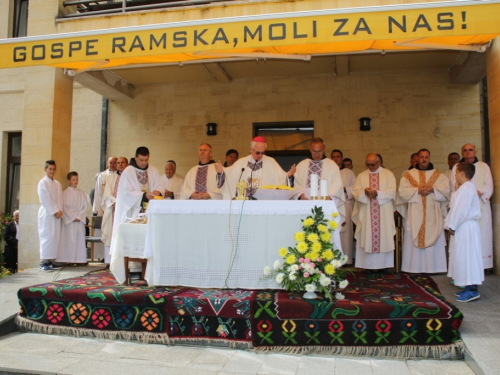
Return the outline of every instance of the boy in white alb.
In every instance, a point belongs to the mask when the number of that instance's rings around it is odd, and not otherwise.
[[[68,184],[68,188],[63,191],[63,208],[62,225],[59,250],[59,254],[56,260],[58,262],[70,263],[87,264],[87,252],[85,240],[85,226],[88,203],[86,194],[81,190],[77,188],[78,184],[78,173],[73,171],[67,174]]]
[[[461,162],[457,165],[455,177],[459,187],[452,195],[450,203],[450,209],[444,223],[444,228],[449,230],[452,236],[450,244],[450,254],[448,276],[452,277],[456,286],[465,286],[464,290],[455,293],[458,302],[467,302],[475,300],[480,297],[477,287],[484,281],[484,275],[481,244],[481,235],[479,223],[481,216],[481,210],[478,195],[475,186],[471,180],[474,176],[475,172],[475,166],[468,162]]]
[[[61,221],[63,205],[61,185],[54,178],[56,170],[56,164],[54,160],[49,160],[45,162],[45,169],[46,176],[39,182],[37,190],[41,205],[38,214],[38,226],[40,246],[40,270],[48,273],[61,268],[51,262],[56,259],[58,255],[61,227]]]

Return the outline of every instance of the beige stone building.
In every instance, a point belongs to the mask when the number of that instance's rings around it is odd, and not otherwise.
[[[272,152],[281,157],[305,154],[307,134],[323,137],[329,151],[336,147],[353,160],[356,174],[364,170],[364,157],[369,152],[381,153],[386,167],[399,176],[409,165],[410,154],[424,147],[431,151],[433,164],[444,172],[448,155],[469,141],[477,145],[479,159],[490,158],[497,190],[500,171],[497,143],[500,125],[500,26],[485,15],[499,9],[497,0],[480,5],[426,2],[427,6],[415,6],[416,1],[387,0],[231,1],[187,1],[180,6],[141,2],[142,7],[133,8],[134,1],[109,3],[81,1],[78,6],[61,0],[30,0],[25,24],[21,21],[26,0],[0,0],[0,38],[10,40],[0,45],[0,128],[2,135],[1,191],[0,210],[12,210],[13,202],[11,134],[23,134],[20,158],[19,203],[21,214],[20,268],[33,267],[38,261],[37,213],[39,206],[36,187],[43,174],[43,161],[54,158],[58,164],[57,179],[64,184],[66,172],[74,169],[80,173],[80,187],[89,193],[97,173],[108,155],[132,157],[136,147],[146,145],[151,151],[151,163],[161,169],[167,159],[177,160],[178,173],[185,174],[197,161],[197,147],[202,141],[213,145],[214,159],[223,159],[228,148],[240,150],[240,157],[247,152],[249,140],[259,131],[268,132]],[[371,131],[359,131],[361,117],[371,118]],[[485,112],[483,76],[487,76],[489,112]],[[207,136],[207,123],[217,123],[217,135]],[[494,237],[497,271],[500,249],[500,238]],[[500,212],[497,192],[492,202],[495,218]],[[300,126],[309,129],[304,136],[292,130]],[[26,32],[28,39],[14,39]],[[405,29],[405,38],[395,35]]]

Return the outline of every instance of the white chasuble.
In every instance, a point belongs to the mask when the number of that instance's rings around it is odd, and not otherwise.
[[[217,186],[215,164],[211,163],[212,164],[198,165],[189,170],[184,179],[180,199],[184,199],[186,200],[191,199],[191,195],[195,192],[202,193],[208,193],[213,200],[222,200],[222,195]]]
[[[380,167],[374,173],[367,170],[359,174],[354,185],[353,192],[353,196],[355,200],[355,205],[352,216],[353,221],[356,225],[356,259],[355,266],[359,268],[370,269],[376,269],[389,268],[394,266],[394,236],[396,232],[395,227],[394,218],[396,191],[396,181],[392,172],[384,168]],[[373,199],[368,198],[365,193],[365,188],[370,188],[377,191],[377,197]]]
[[[264,155],[260,161],[256,163],[251,154],[239,159],[230,167],[224,168],[223,174],[219,175],[215,172],[214,177],[216,180],[224,200],[228,200],[233,199],[236,195],[236,185],[240,180],[247,181],[248,185],[245,195],[249,197],[251,188],[253,193],[262,186],[271,185],[289,185],[287,174],[275,160],[276,159]]]
[[[344,189],[345,205],[344,203],[345,219],[344,223],[341,227],[340,237],[344,254],[348,256],[347,264],[352,263],[353,255],[353,231],[352,210],[354,205],[354,201],[352,193],[353,189],[356,179],[356,177],[352,170],[346,168],[342,168],[340,172],[342,178],[342,182]]]
[[[490,200],[494,190],[493,180],[489,166],[483,162],[479,161],[474,164],[476,169],[475,174],[472,180],[475,186],[477,191],[481,191],[482,195],[479,199],[481,210],[481,217],[480,222],[481,234],[482,250],[483,264],[485,269],[493,268],[493,245],[492,222],[492,216]],[[454,166],[452,171],[451,186],[453,192],[455,189],[455,176],[456,166]]]
[[[306,159],[302,161],[297,165],[297,169],[295,175],[295,186],[298,188],[303,190],[307,198],[310,199],[311,195],[310,188],[310,178],[311,174],[318,174],[319,179],[327,179],[328,195],[335,203],[338,211],[341,217],[340,223],[345,223],[345,202],[346,200],[340,170],[335,162],[327,158],[325,158],[319,161],[315,161],[310,159]],[[352,256],[352,250],[350,254],[343,247],[342,251],[351,258]],[[317,196],[320,197],[320,183],[318,183],[318,189]]]
[[[79,188],[69,187],[63,191],[63,210],[61,235],[60,240],[59,252],[56,262],[77,263],[87,263],[87,251],[85,239],[85,226],[88,203],[87,195]],[[75,221],[76,218],[80,221]]]
[[[103,195],[102,194],[101,205],[103,211],[103,215],[101,227],[101,238],[106,247],[110,248],[113,229],[113,224],[118,186],[121,176],[120,174],[116,173],[109,176],[106,183]],[[109,249],[107,249],[105,253],[106,256],[109,256]]]
[[[450,255],[448,276],[453,278],[455,286],[480,285],[484,280],[483,258],[481,248],[481,235],[479,223],[481,215],[481,209],[474,182],[468,181],[458,188],[456,192],[452,193],[450,204],[450,210],[445,220],[444,227],[455,231],[454,236],[451,236],[449,253]]]
[[[162,193],[166,190],[167,190],[174,193],[174,199],[181,199],[181,195],[182,187],[184,182],[184,178],[178,174],[174,174],[171,179],[166,177],[168,176],[164,175],[160,177],[163,183],[163,189]],[[168,199],[172,197],[166,197],[166,196],[163,198]]]
[[[58,212],[63,210],[63,204],[62,191],[60,183],[46,176],[38,183],[38,195],[40,200],[41,206],[38,213],[38,226],[40,245],[40,258],[43,260],[54,260],[58,255],[61,227],[61,219],[57,219],[54,215]]]
[[[397,209],[405,219],[404,233],[404,243],[402,259],[402,271],[416,273],[420,272],[429,273],[446,272],[447,268],[445,250],[445,243],[443,225],[450,189],[448,178],[435,169],[425,170],[412,169],[404,173],[400,183]],[[423,196],[418,193],[418,189],[425,186],[433,188],[433,192],[427,196]]]

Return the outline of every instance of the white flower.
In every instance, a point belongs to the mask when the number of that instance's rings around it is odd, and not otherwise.
[[[342,265],[346,264],[347,260],[348,260],[348,256],[344,254],[343,256],[342,254],[340,261]]]
[[[338,260],[332,260],[331,263],[335,269],[340,268],[342,265],[342,263]]]
[[[316,290],[316,285],[314,284],[306,284],[305,288],[307,292],[315,292]]]
[[[312,265],[311,263],[302,263],[302,267],[305,271],[310,273],[311,274],[315,273],[315,269]]]
[[[342,289],[346,288],[348,285],[349,283],[346,279],[344,280],[343,281],[339,283],[339,288]]]
[[[321,285],[325,287],[330,285],[331,283],[331,279],[323,275],[322,276],[321,278],[320,276],[319,282]]]
[[[267,265],[264,269],[264,274],[265,276],[269,276],[271,272],[269,265],[268,267]]]
[[[338,292],[335,295],[335,299],[340,300],[344,300],[345,298],[345,297],[342,293]]]
[[[282,283],[283,282],[284,274],[282,273],[278,273],[280,274],[277,274],[276,278],[276,282],[278,283]]]
[[[273,266],[274,270],[278,270],[280,267],[280,262],[281,261],[277,260],[275,261]]]
[[[289,279],[292,281],[296,280],[297,278],[296,274],[295,272],[291,272],[289,275]]]
[[[297,264],[294,264],[290,266],[290,270],[294,271],[298,271],[299,267]]]

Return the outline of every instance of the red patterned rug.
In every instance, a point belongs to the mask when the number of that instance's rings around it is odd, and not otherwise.
[[[306,300],[299,294],[276,290],[205,289],[180,287],[149,287],[140,282],[130,286],[119,285],[108,270],[93,271],[80,277],[22,288],[18,293],[21,309],[16,321],[21,328],[40,332],[117,339],[133,339],[148,342],[171,344],[179,343],[224,346],[262,350],[276,350],[293,353],[311,352],[350,355],[375,355],[405,358],[415,357],[462,358],[464,348],[458,332],[463,316],[457,308],[444,299],[433,280],[429,276],[400,274],[367,274],[360,271],[349,276],[350,283],[345,293],[345,299],[332,303],[324,299]]]

